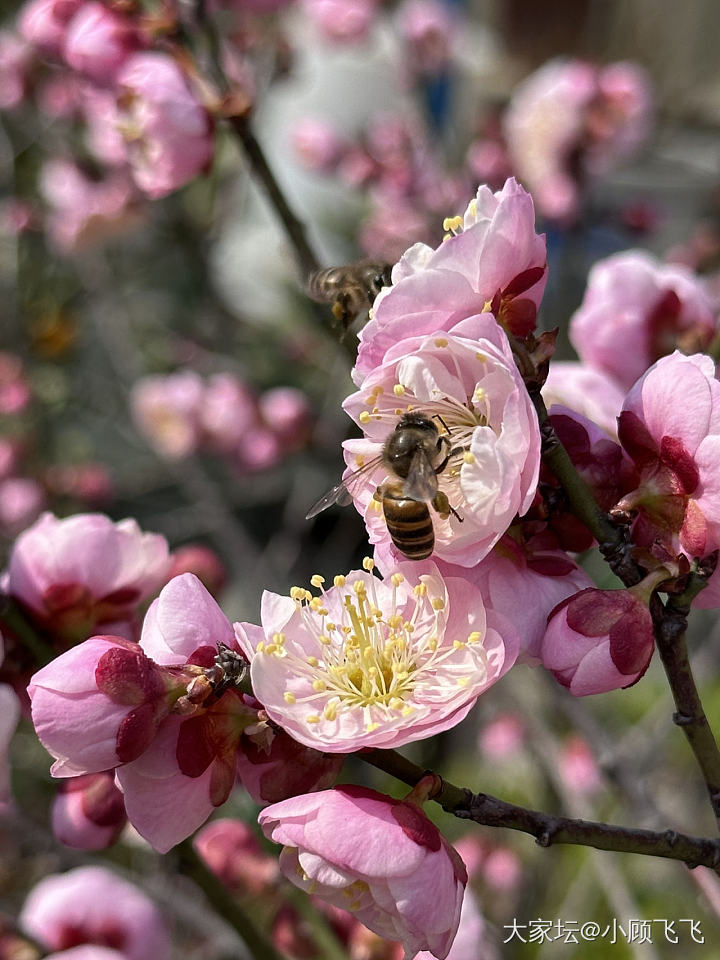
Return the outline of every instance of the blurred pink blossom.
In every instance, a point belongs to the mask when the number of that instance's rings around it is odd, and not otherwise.
[[[36,92],[37,105],[42,113],[53,119],[72,119],[81,111],[85,94],[90,88],[79,76],[68,70],[55,70],[41,80]]]
[[[97,628],[111,621],[134,619],[139,604],[153,593],[163,581],[169,564],[167,543],[162,536],[141,531],[134,520],[129,519],[114,523],[103,514],[78,514],[62,520],[47,512],[17,539],[10,554],[5,591],[22,605],[29,614],[54,634],[67,639],[84,639]]]
[[[125,230],[137,222],[132,207],[134,192],[131,182],[123,171],[112,172],[102,179],[93,179],[72,161],[59,158],[47,160],[40,175],[40,191],[49,208],[46,226],[52,242],[61,252],[70,252],[84,245]]]
[[[377,0],[301,0],[301,8],[325,39],[333,42],[346,43],[355,43],[366,39],[375,18]]]
[[[0,30],[0,110],[12,110],[20,104],[26,96],[28,75],[34,55],[34,51],[24,40],[7,30]]]
[[[319,118],[306,117],[295,122],[291,131],[291,138],[293,149],[305,167],[318,172],[327,172],[334,169],[341,157],[344,147],[343,141],[336,128],[330,121]]]
[[[626,392],[653,362],[679,348],[686,353],[701,351],[709,345],[717,326],[713,307],[700,281],[688,270],[680,266],[662,264],[645,251],[635,250],[615,254],[596,263],[591,269],[583,302],[571,319],[569,335],[581,361],[611,377]]]
[[[86,505],[97,507],[107,503],[112,498],[114,491],[114,484],[108,469],[104,464],[97,463],[54,465],[48,469],[46,476],[47,485],[54,493],[80,500]]]
[[[82,5],[83,0],[28,0],[20,10],[18,17],[18,29],[23,38],[29,43],[37,47],[45,54],[60,55],[68,24]]]
[[[15,472],[20,460],[20,454],[19,445],[8,438],[0,436],[0,480],[4,480]]]
[[[576,735],[571,737],[563,744],[559,761],[558,772],[564,784],[571,790],[580,795],[593,795],[602,785],[602,779],[594,756],[587,742],[581,737]]]
[[[483,864],[483,878],[490,889],[506,893],[512,892],[516,890],[523,878],[524,867],[520,859],[511,849],[503,847],[495,847],[488,852]]]
[[[206,865],[237,895],[266,895],[277,883],[279,871],[276,859],[264,851],[256,834],[246,823],[236,819],[223,818],[214,820],[201,829],[193,839],[193,846]]]
[[[210,115],[191,90],[184,74],[175,61],[165,54],[157,52],[141,52],[131,56],[125,61],[116,78],[123,133],[128,145],[128,157],[135,182],[152,200],[167,195],[206,171],[212,162],[214,145]]]
[[[15,355],[8,352],[0,352],[0,415],[12,416],[23,412],[28,406],[31,400],[31,388],[23,370],[22,361]]]
[[[396,21],[399,34],[405,42],[408,68],[413,72],[432,75],[443,69],[449,62],[452,54],[453,44],[457,34],[458,25],[450,5],[439,0],[404,0],[398,9]]]
[[[70,22],[65,37],[63,53],[65,61],[74,70],[101,85],[111,86],[118,72],[131,53],[135,52],[141,44],[139,35],[133,23],[98,0],[90,0],[83,4]]]
[[[489,723],[483,727],[478,736],[478,744],[482,752],[491,760],[503,761],[510,758],[522,748],[525,737],[525,731],[522,722],[512,714],[504,714],[495,718]]]
[[[100,850],[111,846],[118,838],[127,820],[122,795],[115,783],[114,775],[111,771],[70,778],[62,780],[51,808],[51,821],[53,833],[57,840],[70,847],[88,850]]]
[[[203,544],[191,543],[178,548],[170,555],[171,565],[167,575],[168,581],[184,573],[193,573],[213,597],[217,597],[223,590],[228,578],[228,572],[226,566],[216,552]]]
[[[104,867],[89,866],[76,868],[65,873],[47,876],[33,887],[26,899],[19,917],[20,926],[49,950],[64,950],[84,944],[92,944],[117,950],[125,960],[170,960],[171,944],[167,926],[158,908],[141,890]]]
[[[242,442],[235,451],[235,460],[242,471],[253,472],[266,470],[272,468],[282,460],[284,452],[282,445],[277,435],[270,429],[264,425],[258,424],[247,430]]]
[[[180,459],[195,453],[200,441],[200,412],[204,397],[204,384],[198,374],[188,369],[167,376],[159,375],[141,378],[132,387],[130,401],[133,417],[137,426],[159,453],[169,459]]]
[[[257,418],[256,403],[254,395],[248,386],[231,373],[219,373],[210,377],[204,386],[201,402],[198,407],[199,426],[203,433],[203,439],[215,450],[231,454],[239,445],[245,444],[247,435],[254,425]]]
[[[7,535],[15,536],[36,519],[45,506],[45,494],[42,488],[34,479],[26,477],[11,477],[0,481],[0,528]]]
[[[647,670],[654,651],[654,639],[652,619],[646,603],[631,590],[602,590],[588,588],[563,601],[550,615],[541,650],[541,662],[573,696],[584,696],[627,687],[635,683]]]
[[[123,167],[127,161],[127,146],[121,128],[120,112],[113,91],[85,83],[83,91],[81,106],[85,125],[85,141],[90,151],[98,161],[111,167]]]
[[[262,810],[258,820],[267,837],[283,845],[279,868],[293,884],[349,912],[381,937],[402,942],[408,958],[425,949],[441,960],[448,956],[457,931],[467,876],[462,860],[418,807],[409,802],[392,800],[370,789],[346,786],[327,791],[289,799]]]
[[[258,400],[258,409],[261,418],[277,437],[287,451],[299,449],[307,442],[311,421],[308,397],[303,391],[290,387],[276,387],[262,393]]]
[[[486,619],[480,592],[459,578],[442,579],[432,565],[419,578],[412,563],[404,563],[382,581],[369,572],[355,570],[316,597],[299,587],[288,598],[265,591],[262,602],[261,627],[246,623],[234,625],[239,643],[251,664],[252,686],[268,715],[296,740],[317,750],[347,754],[363,747],[395,747],[452,728],[465,717],[480,695],[510,668],[515,660],[517,639],[509,627],[502,635],[496,631],[492,616]],[[359,643],[364,651],[361,657],[348,640],[344,626],[366,622]],[[365,620],[369,603],[377,611],[369,623]],[[414,625],[412,632],[401,627],[403,623]]]

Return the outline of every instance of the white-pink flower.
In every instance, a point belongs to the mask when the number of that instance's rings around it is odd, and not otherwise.
[[[199,444],[201,435],[200,417],[205,391],[203,382],[198,374],[190,370],[183,370],[166,376],[156,375],[141,378],[132,386],[130,402],[133,417],[138,427],[157,451],[163,456],[173,460],[185,458],[195,452]],[[208,415],[212,417],[212,407]]]
[[[706,349],[718,326],[712,304],[702,284],[688,269],[678,265],[663,264],[644,251],[632,250],[618,253],[596,263],[590,271],[586,292],[582,303],[571,319],[570,338],[580,358],[586,365],[601,371],[627,391],[652,363],[677,347],[688,353]]]
[[[64,950],[84,944],[91,944],[119,951],[118,955],[129,960],[170,960],[171,944],[167,926],[157,906],[141,890],[104,867],[89,866],[77,868],[66,873],[47,876],[31,889],[19,917],[19,926],[50,950]]]
[[[292,883],[339,908],[350,911],[359,921],[384,938],[402,942],[408,960],[424,949],[440,960],[447,957],[458,928],[467,873],[459,856],[415,803],[393,800],[369,789],[345,786],[328,791],[291,798],[264,809],[258,819],[267,837],[283,845],[279,868]]]
[[[374,498],[375,489],[391,476],[381,462],[361,478],[349,482],[351,473],[381,454],[384,442],[406,412],[414,411],[435,419],[440,434],[446,434],[454,453],[438,477],[439,487],[458,516],[443,518],[431,507],[436,558],[470,567],[483,558],[506,531],[516,514],[522,515],[531,504],[535,491],[540,461],[540,436],[536,414],[514,361],[506,335],[488,312],[457,323],[449,334],[441,330],[403,340],[389,348],[381,364],[366,377],[360,390],[345,400],[344,408],[366,433],[366,440],[344,442],[348,470],[345,476],[357,508],[364,514],[371,543],[387,554],[402,558],[392,545],[380,502]]]
[[[117,75],[118,103],[121,109],[120,122],[128,144],[128,157],[135,182],[143,192],[154,199],[167,195],[206,171],[212,161],[214,146],[210,115],[191,90],[181,69],[173,59],[160,52],[142,52],[129,56]]]
[[[335,585],[315,596],[303,588],[295,588],[289,598],[265,592],[262,601],[262,626],[236,624],[236,637],[251,662],[252,688],[270,717],[301,743],[326,752],[347,753],[366,747],[394,747],[450,729],[465,717],[479,696],[507,671],[517,656],[516,638],[510,629],[502,637],[495,628],[492,615],[487,617],[479,591],[462,578],[443,579],[432,565],[420,577],[406,562],[383,580],[361,570],[335,579]]]
[[[360,344],[353,376],[358,385],[380,364],[389,349],[405,338],[441,331],[450,331],[459,322],[492,306],[498,319],[514,332],[523,335],[534,327],[537,310],[546,282],[546,252],[544,235],[536,235],[533,201],[529,194],[512,178],[495,194],[486,186],[481,186],[463,215],[445,221],[451,234],[435,251],[421,242],[411,246],[392,270],[392,287],[384,289],[375,301],[372,318],[359,334]]]

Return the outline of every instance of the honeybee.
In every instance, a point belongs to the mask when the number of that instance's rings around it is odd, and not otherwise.
[[[308,279],[306,290],[309,297],[317,302],[332,303],[332,313],[341,323],[345,332],[361,312],[368,311],[383,286],[391,286],[391,264],[370,259],[363,259],[353,264],[329,268],[312,273]]]
[[[450,505],[446,494],[438,489],[438,476],[446,467],[451,457],[462,452],[462,448],[453,447],[447,429],[445,434],[440,433],[436,420],[417,410],[401,416],[394,430],[385,441],[381,454],[362,466],[334,487],[311,508],[305,519],[310,519],[333,504],[346,505],[352,501],[352,490],[363,476],[383,464],[393,476],[376,489],[373,498],[381,503],[385,522],[394,545],[407,559],[422,560],[431,555],[434,547],[434,529],[428,502],[444,520],[452,513],[458,520],[463,520]]]

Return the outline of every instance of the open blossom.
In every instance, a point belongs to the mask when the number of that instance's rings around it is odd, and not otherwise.
[[[130,400],[133,417],[137,425],[160,454],[170,459],[180,459],[194,453],[200,442],[200,430],[199,417],[204,395],[204,385],[199,375],[193,371],[183,370],[166,376],[158,375],[141,378],[133,386]]]
[[[523,335],[533,328],[546,280],[546,260],[545,237],[535,234],[535,218],[532,197],[513,179],[509,179],[501,191],[494,193],[486,186],[481,186],[462,217],[449,219],[446,224],[452,235],[435,250],[422,243],[410,247],[393,269],[391,287],[381,292],[375,302],[372,320],[361,330],[358,357],[353,375],[356,383],[361,384],[366,376],[381,363],[387,351],[401,340],[438,331],[451,331],[459,321],[481,312],[491,305],[497,318],[515,333]]]
[[[655,651],[652,619],[646,603],[631,590],[602,590],[588,588],[559,604],[551,614],[542,644],[541,657],[543,664],[573,696],[582,696],[600,693],[633,685],[645,672]]]
[[[140,40],[134,24],[123,15],[114,11],[98,0],[92,0],[83,5],[70,22],[64,40],[64,59],[71,68],[100,84],[111,85],[118,71],[130,54],[140,46]]]
[[[720,382],[716,379],[714,362],[709,356],[698,354],[688,357],[676,351],[653,365],[628,394],[619,421],[619,439],[640,473],[639,487],[620,501],[619,508],[637,514],[634,530],[635,541],[646,546],[660,542],[672,555],[682,551],[688,558],[705,557],[720,547]]]
[[[99,850],[107,848],[117,840],[127,821],[122,794],[116,786],[113,773],[109,771],[61,780],[51,811],[51,823],[54,837],[67,846],[88,850]]]
[[[334,586],[314,596],[303,588],[294,588],[290,598],[264,592],[262,603],[262,627],[236,623],[237,639],[251,660],[251,682],[268,715],[300,743],[328,752],[346,753],[365,747],[394,747],[450,729],[464,718],[482,693],[510,668],[516,657],[514,634],[501,637],[486,614],[479,591],[460,578],[443,579],[430,564],[431,572],[418,577],[411,564],[404,564],[382,581],[364,570],[336,578]]]
[[[610,377],[624,390],[628,390],[652,363],[677,347],[687,354],[707,348],[716,330],[715,314],[710,300],[700,280],[683,266],[663,264],[644,251],[636,250],[618,253],[596,263],[591,270],[583,302],[570,320],[570,338],[582,361]]]
[[[29,893],[19,917],[20,926],[49,950],[62,951],[85,944],[91,944],[119,951],[118,955],[126,960],[170,960],[171,946],[168,929],[158,907],[138,888],[104,867],[88,866],[45,877]]]
[[[641,68],[631,63],[617,63],[601,68],[577,59],[557,59],[549,62],[533,73],[517,87],[505,117],[505,135],[514,167],[535,198],[542,213],[551,219],[564,220],[573,218],[578,210],[582,180],[587,176],[605,172],[616,162],[632,154],[648,133],[651,99],[648,79]]]
[[[462,860],[415,803],[392,800],[370,789],[346,786],[329,791],[292,798],[264,809],[258,819],[267,837],[283,845],[279,866],[293,884],[350,913],[373,931],[388,940],[400,940],[405,948],[405,960],[410,960],[422,949],[443,960],[447,957],[457,931],[467,876]]]
[[[135,182],[142,191],[154,199],[167,195],[206,171],[212,161],[213,151],[212,125],[208,112],[191,91],[179,66],[167,55],[155,52],[141,52],[132,55],[125,61],[116,78],[122,125],[128,144],[128,157]]]
[[[62,520],[47,512],[17,539],[10,554],[5,591],[17,600],[33,618],[57,636],[68,639],[83,639],[100,625],[134,620],[140,603],[151,595],[163,582],[169,563],[167,542],[161,535],[142,532],[134,520],[128,519],[115,523],[102,514],[78,514]]]
[[[431,507],[435,539],[434,557],[464,566],[472,566],[484,557],[507,529],[517,513],[521,515],[529,508],[535,493],[540,459],[540,435],[535,412],[513,358],[507,338],[491,314],[485,313],[456,324],[450,333],[435,332],[402,340],[388,350],[381,364],[365,378],[362,389],[345,400],[344,408],[365,432],[367,440],[346,441],[347,480],[352,472],[381,454],[384,442],[397,425],[401,415],[411,410],[435,418],[441,435],[447,430],[454,453],[438,477],[439,487],[458,516],[443,518]],[[357,508],[364,514],[371,542],[386,555],[400,558],[392,544],[379,501],[373,497],[377,487],[389,477],[387,470],[381,463],[349,487]]]

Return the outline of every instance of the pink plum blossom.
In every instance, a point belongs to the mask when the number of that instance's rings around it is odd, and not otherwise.
[[[325,39],[333,42],[346,43],[354,43],[364,40],[367,36],[374,20],[376,9],[376,0],[302,0],[301,8]]]
[[[462,216],[445,221],[453,234],[435,250],[422,243],[410,247],[393,269],[391,287],[383,290],[375,302],[372,320],[361,330],[358,357],[353,376],[357,385],[381,363],[388,350],[403,339],[452,329],[459,322],[492,306],[498,319],[514,332],[524,334],[534,327],[537,310],[546,283],[546,261],[545,238],[535,233],[535,218],[532,197],[510,178],[501,191],[494,193],[482,185]]]
[[[246,432],[242,443],[235,452],[235,458],[240,469],[244,472],[251,473],[270,469],[276,465],[283,459],[284,449],[277,435],[269,428],[261,424],[256,424]]]
[[[39,48],[42,52],[59,56],[64,40],[68,25],[82,5],[83,0],[28,0],[19,12],[18,27],[21,36],[29,43]]]
[[[662,264],[647,253],[638,250],[619,253],[598,262],[591,269],[583,302],[571,319],[570,338],[582,361],[613,379],[626,392],[652,363],[677,347],[688,353],[706,349],[715,332],[716,322],[712,305],[700,281],[683,266]]]
[[[100,850],[111,846],[118,838],[127,821],[122,795],[116,785],[113,772],[104,772],[66,779],[61,782],[51,809],[51,823],[54,837],[66,846],[88,850]]]
[[[140,39],[134,24],[124,16],[114,11],[98,0],[91,0],[83,4],[70,23],[65,36],[63,53],[65,61],[74,70],[101,85],[111,85],[120,69],[131,53],[135,52],[140,45]]]
[[[104,237],[123,232],[138,221],[133,205],[136,193],[125,171],[112,171],[104,178],[97,180],[90,177],[74,162],[56,156],[45,162],[40,175],[40,191],[49,209],[46,218],[46,227],[52,242],[59,251],[68,253]]]
[[[443,960],[448,956],[458,927],[467,874],[460,858],[415,803],[392,800],[370,789],[345,786],[329,791],[288,799],[263,810],[258,819],[267,838],[283,845],[279,868],[292,883],[351,913],[374,932],[387,939],[401,941],[405,949],[405,960],[410,960],[422,949]]]
[[[171,944],[167,926],[158,908],[140,889],[103,867],[87,866],[46,877],[33,887],[25,901],[19,919],[20,926],[49,950],[62,951],[85,944],[109,948],[108,953],[113,956],[115,950],[126,960],[170,960]],[[77,953],[73,949],[67,956]]]
[[[256,834],[246,823],[235,819],[222,818],[214,820],[201,829],[193,839],[193,844],[198,854],[210,869],[237,895],[251,894],[256,895],[266,894],[276,885],[279,873],[277,861],[264,851]]]
[[[122,123],[128,144],[128,157],[135,182],[142,191],[154,199],[167,195],[206,171],[212,162],[213,152],[212,124],[208,112],[192,92],[180,67],[167,55],[157,52],[141,52],[132,55],[125,61],[116,78]]]
[[[199,426],[203,433],[203,439],[211,448],[229,454],[244,442],[248,431],[255,425],[257,414],[255,398],[250,388],[235,376],[228,373],[221,373],[210,377],[204,387],[202,399],[198,409]],[[183,374],[175,374],[177,378]]]
[[[335,585],[315,596],[303,588],[294,588],[289,598],[265,592],[262,601],[262,626],[235,624],[239,643],[251,662],[252,687],[270,718],[301,743],[318,750],[345,754],[365,747],[395,747],[448,729],[463,720],[479,696],[508,670],[516,658],[516,639],[510,629],[502,636],[496,631],[492,615],[486,616],[480,592],[462,578],[442,578],[430,563],[427,572],[418,577],[413,564],[404,563],[382,581],[364,570],[335,578]]]
[[[307,395],[301,390],[290,387],[276,387],[262,393],[258,400],[258,410],[261,418],[272,430],[287,450],[299,449],[306,442],[311,423],[310,409]]]
[[[514,714],[503,714],[493,719],[488,725],[483,727],[478,737],[478,745],[481,751],[491,760],[500,761],[517,756],[523,746],[525,738],[525,730],[521,721]],[[472,874],[472,870],[469,861],[465,859]]]
[[[294,151],[304,166],[311,170],[322,172],[327,172],[333,170],[342,155],[344,148],[343,142],[335,126],[326,119],[307,117],[296,122],[291,131],[291,140]]]
[[[36,480],[26,477],[11,477],[0,481],[0,528],[5,534],[16,535],[36,519],[45,506],[45,493]]]
[[[199,445],[201,431],[199,419],[204,396],[204,385],[198,374],[188,369],[166,376],[159,375],[142,378],[133,385],[130,401],[133,417],[138,427],[158,452],[169,459],[180,459],[194,453]]]
[[[602,778],[594,755],[587,742],[581,736],[572,736],[563,744],[558,764],[558,772],[565,786],[579,795],[589,796],[597,792],[602,785]]]
[[[11,552],[8,565],[6,590],[40,623],[60,637],[83,639],[101,624],[134,619],[139,604],[150,596],[162,584],[169,564],[167,543],[162,536],[141,531],[134,520],[128,519],[115,523],[102,514],[78,514],[62,520],[47,512],[17,539]]]
[[[635,683],[646,671],[654,651],[653,623],[647,604],[631,590],[602,590],[588,588],[563,601],[550,615],[541,650],[542,663],[573,696],[584,696],[627,687]]]
[[[432,75],[446,67],[450,60],[458,26],[449,5],[438,0],[404,0],[397,12],[397,28],[407,47],[407,61],[411,71]]]
[[[574,219],[579,209],[583,182],[587,176],[604,173],[616,163],[632,154],[645,137],[649,126],[651,98],[648,80],[642,69],[632,63],[617,63],[601,68],[580,60],[557,59],[547,63],[524,80],[515,91],[505,117],[504,130],[510,155],[518,175],[531,191],[542,214],[550,219],[565,221]]]
[[[640,473],[639,487],[620,501],[619,508],[637,515],[634,530],[636,542],[646,546],[660,543],[673,555],[682,552],[689,558],[706,557],[720,547],[720,473],[717,467],[720,455],[720,384],[716,378],[714,361],[706,355],[698,354],[687,357],[677,351],[655,363],[635,385],[626,398],[619,420],[619,439]]]
[[[344,442],[348,480],[352,472],[381,454],[385,440],[398,424],[400,416],[410,410],[436,418],[441,433],[447,431],[454,452],[438,478],[439,486],[457,515],[442,518],[432,510],[435,535],[434,557],[464,566],[473,566],[483,558],[506,531],[516,514],[524,514],[534,498],[540,460],[540,436],[536,414],[514,361],[506,335],[487,312],[456,323],[449,334],[440,329],[421,336],[406,338],[388,349],[381,364],[366,376],[360,390],[346,399],[343,407],[365,432],[366,440]],[[400,557],[391,542],[380,504],[374,497],[375,489],[388,478],[388,470],[379,462],[376,469],[367,470],[362,480],[351,482],[350,492],[357,508],[364,514],[370,540],[384,555]]]
[[[557,404],[568,408],[582,415],[594,423],[613,439],[617,439],[617,420],[623,404],[625,393],[614,380],[597,368],[584,363],[572,361],[554,361],[550,364],[548,376],[542,390],[543,398],[547,407]]]
[[[171,566],[167,577],[168,581],[184,573],[194,574],[213,597],[217,597],[223,590],[228,578],[227,568],[215,551],[205,545],[197,543],[192,543],[182,546],[170,555]]]
[[[2,351],[0,355],[0,415],[13,416],[24,412],[28,407],[32,398],[31,388],[23,369],[22,361],[14,354]]]

